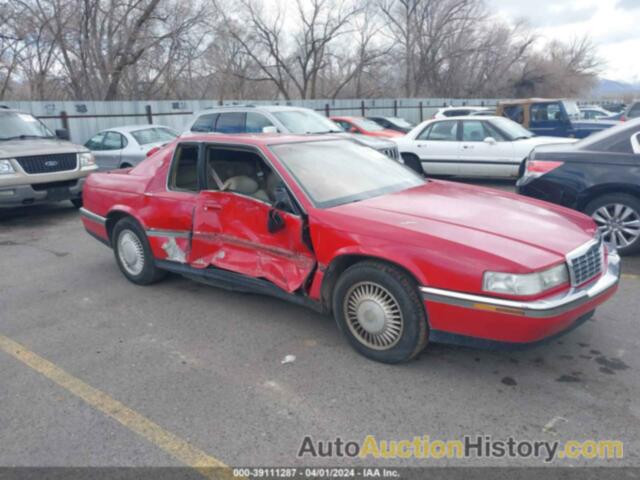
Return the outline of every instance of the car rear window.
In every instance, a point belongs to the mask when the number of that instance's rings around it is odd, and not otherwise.
[[[178,137],[177,133],[167,128],[149,128],[133,131],[132,130],[131,134],[139,145],[145,145],[154,143],[169,142]]]

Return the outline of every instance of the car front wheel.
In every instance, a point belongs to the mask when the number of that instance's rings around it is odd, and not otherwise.
[[[157,282],[166,276],[166,271],[157,268],[146,236],[144,231],[134,219],[126,216],[115,225],[111,236],[115,257],[118,265],[123,274],[132,282],[139,285],[148,285]]]
[[[600,197],[589,203],[585,209],[586,213],[591,216],[596,223],[599,231],[606,242],[613,244],[621,255],[629,255],[640,251],[640,199],[626,194],[609,194]]]
[[[335,288],[333,298],[333,312],[339,327],[350,343],[358,352],[371,359],[386,363],[397,363],[407,361],[415,357],[425,348],[428,338],[428,329],[425,311],[414,280],[400,269],[382,262],[366,261],[351,266],[340,277]]]

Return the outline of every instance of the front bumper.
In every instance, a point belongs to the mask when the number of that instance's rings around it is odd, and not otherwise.
[[[0,187],[0,207],[15,207],[47,202],[61,201],[81,198],[82,190],[86,177],[65,181],[37,184],[17,185],[5,187]]]
[[[552,297],[531,301],[518,301],[425,287],[420,288],[429,317],[430,325],[434,338],[452,335],[509,343],[528,343],[537,342],[571,328],[575,322],[591,312],[615,293],[620,277],[620,257],[615,253],[609,252],[606,271],[596,280],[584,286],[573,288],[566,292]]]

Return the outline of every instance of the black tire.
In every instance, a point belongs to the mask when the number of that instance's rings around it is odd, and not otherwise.
[[[83,201],[81,197],[80,198],[72,199],[70,200],[74,207],[78,209],[82,207],[83,205]]]
[[[601,208],[610,205],[618,204],[623,205],[633,210],[635,213],[636,218],[640,219],[640,198],[628,194],[620,193],[613,193],[611,194],[606,194],[596,198],[586,205],[584,212],[588,215],[593,217],[594,213]],[[618,247],[618,253],[623,256],[625,256],[640,252],[640,235],[632,243],[624,247]]]
[[[425,175],[423,170],[422,165],[419,159],[416,155],[405,153],[401,155],[405,165],[415,171],[421,175]]]
[[[156,267],[146,234],[136,220],[130,217],[124,217],[117,222],[113,229],[111,236],[111,242],[116,260],[118,266],[125,277],[133,283],[140,285],[149,285],[157,282],[166,276],[167,272]],[[125,233],[134,235],[138,240],[142,255],[142,267],[139,272],[132,272],[132,269],[124,264],[120,254],[120,239]]]
[[[426,347],[428,340],[428,324],[425,310],[415,281],[408,275],[398,268],[383,262],[371,261],[363,261],[348,268],[339,278],[334,289],[332,301],[333,313],[339,328],[354,348],[364,356],[377,361],[390,364],[408,361],[416,356]],[[347,319],[349,300],[362,285],[376,285],[392,297],[400,311],[402,326],[395,342],[387,348],[372,348],[353,332],[359,327],[354,326],[354,322]]]

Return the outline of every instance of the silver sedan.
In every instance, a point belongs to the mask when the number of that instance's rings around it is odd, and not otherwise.
[[[100,170],[110,170],[135,166],[162,146],[172,141],[177,137],[178,133],[168,127],[159,125],[133,125],[108,129],[99,132],[86,142],[85,146],[92,151]]]

